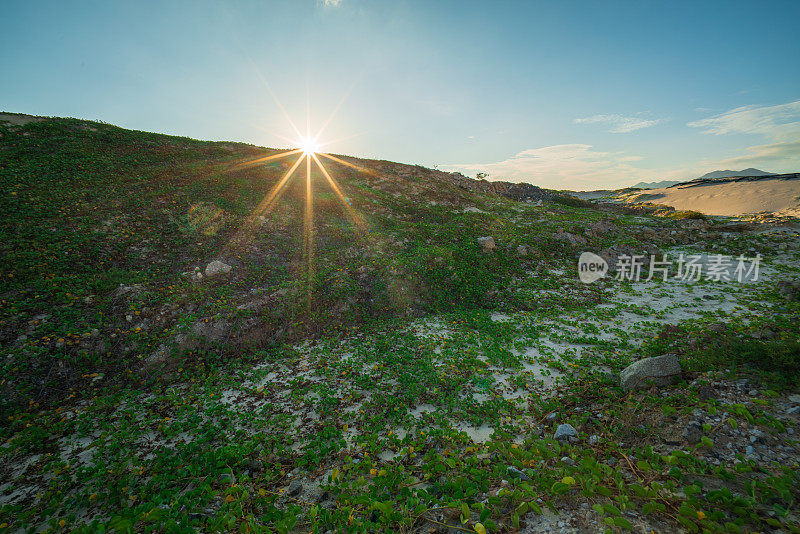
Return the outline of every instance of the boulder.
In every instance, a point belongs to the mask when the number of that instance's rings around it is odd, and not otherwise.
[[[482,237],[477,238],[478,245],[482,247],[484,251],[490,251],[496,248],[496,246],[494,238],[490,236]]]
[[[623,370],[620,375],[622,387],[628,390],[647,386],[651,381],[658,386],[663,386],[670,385],[677,377],[681,372],[681,367],[678,358],[675,354],[666,354],[661,356],[642,359],[630,365]]]
[[[214,260],[207,265],[204,272],[206,277],[211,277],[219,275],[229,273],[233,267],[219,260]]]

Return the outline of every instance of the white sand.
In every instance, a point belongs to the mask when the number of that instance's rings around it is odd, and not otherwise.
[[[753,182],[732,182],[717,184],[707,184],[688,187],[677,187],[653,189],[636,196],[631,196],[630,200],[637,202],[645,201],[670,206],[680,210],[690,210],[712,215],[733,216],[766,212],[784,215],[800,216],[800,180],[771,180],[767,179]]]

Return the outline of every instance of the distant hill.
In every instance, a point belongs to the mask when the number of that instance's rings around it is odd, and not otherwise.
[[[633,188],[648,189],[663,188],[680,183],[680,181],[666,180],[658,182],[640,182],[632,186]]]
[[[748,168],[740,171],[728,170],[719,170],[710,172],[698,178],[698,180],[724,178],[759,176],[767,176],[775,174],[754,168]],[[674,180],[665,180],[657,182],[640,182],[632,186],[633,188],[646,189],[666,188],[677,184],[684,183],[684,181]]]
[[[748,168],[740,171],[728,170],[719,170],[710,172],[700,177],[700,179],[710,179],[734,177],[764,176],[775,174],[754,168]]]

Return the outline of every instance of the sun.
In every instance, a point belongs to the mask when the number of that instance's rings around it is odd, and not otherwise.
[[[318,152],[320,148],[320,144],[315,139],[310,136],[307,136],[300,139],[300,148],[305,155],[312,155]]]

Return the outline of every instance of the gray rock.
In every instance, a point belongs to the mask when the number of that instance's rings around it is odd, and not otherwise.
[[[507,470],[509,474],[510,475],[516,478],[518,478],[524,481],[529,481],[530,479],[524,472],[512,466],[509,466]]]
[[[575,461],[571,458],[567,456],[563,456],[560,461],[565,464],[572,466],[576,465],[575,464]]]
[[[302,483],[298,480],[293,480],[289,485],[287,489],[287,494],[291,496],[298,495],[302,491],[303,487]]]
[[[554,435],[554,439],[561,440],[565,440],[573,437],[577,438],[578,434],[577,430],[573,426],[569,424],[562,424],[558,426]]]
[[[800,414],[800,406],[795,406],[790,408],[785,412],[788,414],[792,415],[796,414]]]
[[[205,277],[213,277],[222,274],[229,273],[233,267],[219,260],[214,260],[206,266],[205,271]]]
[[[600,437],[596,435],[593,435],[589,437],[588,440],[589,445],[596,445],[598,442],[599,444]]]
[[[477,238],[478,245],[482,247],[484,251],[488,251],[492,250],[496,248],[496,246],[494,238],[490,236],[482,237]]]
[[[558,412],[554,412],[549,414],[548,414],[545,419],[549,422],[553,422],[555,421],[559,418],[559,414]]]
[[[681,367],[676,354],[666,354],[661,356],[643,359],[633,363],[624,369],[620,375],[622,387],[628,390],[646,386],[651,381],[658,386],[663,386],[670,385],[677,377],[681,372]]]
[[[685,428],[682,434],[683,438],[690,444],[695,444],[699,442],[702,436],[702,428],[700,424],[695,421],[691,421]]]

